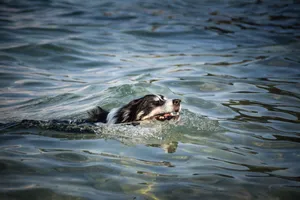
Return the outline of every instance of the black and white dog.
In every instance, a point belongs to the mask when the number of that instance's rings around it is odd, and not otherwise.
[[[94,109],[88,112],[89,116],[88,121],[93,122],[101,122],[110,124],[125,123],[137,123],[137,125],[140,121],[149,120],[154,120],[152,119],[163,121],[173,119],[179,119],[179,113],[181,110],[181,99],[168,99],[162,95],[158,95],[150,94],[138,99],[133,100],[127,104],[121,107],[112,109],[110,112],[107,111],[98,106]]]

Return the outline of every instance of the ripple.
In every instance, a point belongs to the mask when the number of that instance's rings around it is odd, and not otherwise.
[[[35,197],[45,198],[94,199],[104,196],[108,199],[198,199],[200,195],[206,199],[292,199],[299,195],[299,136],[299,62],[299,3],[290,1],[228,1],[224,2],[183,0],[165,1],[64,1],[23,1],[2,1],[0,9],[1,40],[0,55],[0,106],[0,154],[1,188],[0,199]],[[149,93],[162,94],[170,98],[182,98],[182,114],[179,122],[147,123],[136,127],[125,125],[108,126],[104,124],[80,124],[80,119],[86,118],[86,111],[98,105],[109,110]]]
[[[158,38],[165,37],[170,37],[184,35],[188,34],[191,32],[184,31],[180,31],[176,32],[172,31],[162,31],[158,32],[141,30],[138,30],[134,31],[128,31],[124,32],[124,33],[137,36],[148,37],[155,37],[153,38],[160,37]]]
[[[88,160],[88,158],[82,155],[77,154],[79,153],[74,154],[76,153],[58,153],[54,155],[56,159],[58,159],[62,161],[75,162],[83,162]]]

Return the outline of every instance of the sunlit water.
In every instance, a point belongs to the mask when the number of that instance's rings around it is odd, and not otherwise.
[[[300,195],[300,39],[300,6],[298,1],[253,0],[245,1],[210,1],[184,0],[162,1],[155,0],[101,1],[52,0],[46,1],[15,1],[3,0],[0,4],[0,92],[0,132],[0,199],[299,199]],[[122,125],[108,126],[104,124],[91,125],[61,124],[49,120],[73,120],[86,118],[86,112],[98,105],[108,109],[120,106],[133,99],[150,93],[155,93],[182,100],[183,111],[179,122],[155,122],[134,126]],[[28,121],[18,123],[23,120],[45,120],[37,124]]]

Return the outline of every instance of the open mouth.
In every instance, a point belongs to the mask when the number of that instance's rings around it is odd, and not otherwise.
[[[166,113],[161,113],[156,115],[152,117],[151,118],[151,119],[155,119],[161,121],[169,120],[174,119],[178,119],[179,117],[179,112],[168,112]]]

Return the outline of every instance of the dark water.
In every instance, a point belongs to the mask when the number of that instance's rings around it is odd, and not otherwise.
[[[148,0],[108,1],[51,0],[39,1],[27,0],[17,1],[2,0],[0,4],[0,92],[1,127],[0,142],[0,199],[191,199],[300,199],[300,30],[300,1],[251,0],[247,1]],[[101,124],[93,127],[73,124],[68,125],[45,122],[38,125],[17,125],[9,127],[8,123],[24,120],[79,119],[86,117],[86,111],[98,105],[110,109],[149,93],[156,93],[183,99],[183,111],[180,123],[151,123],[136,127],[118,125],[110,127]]]

